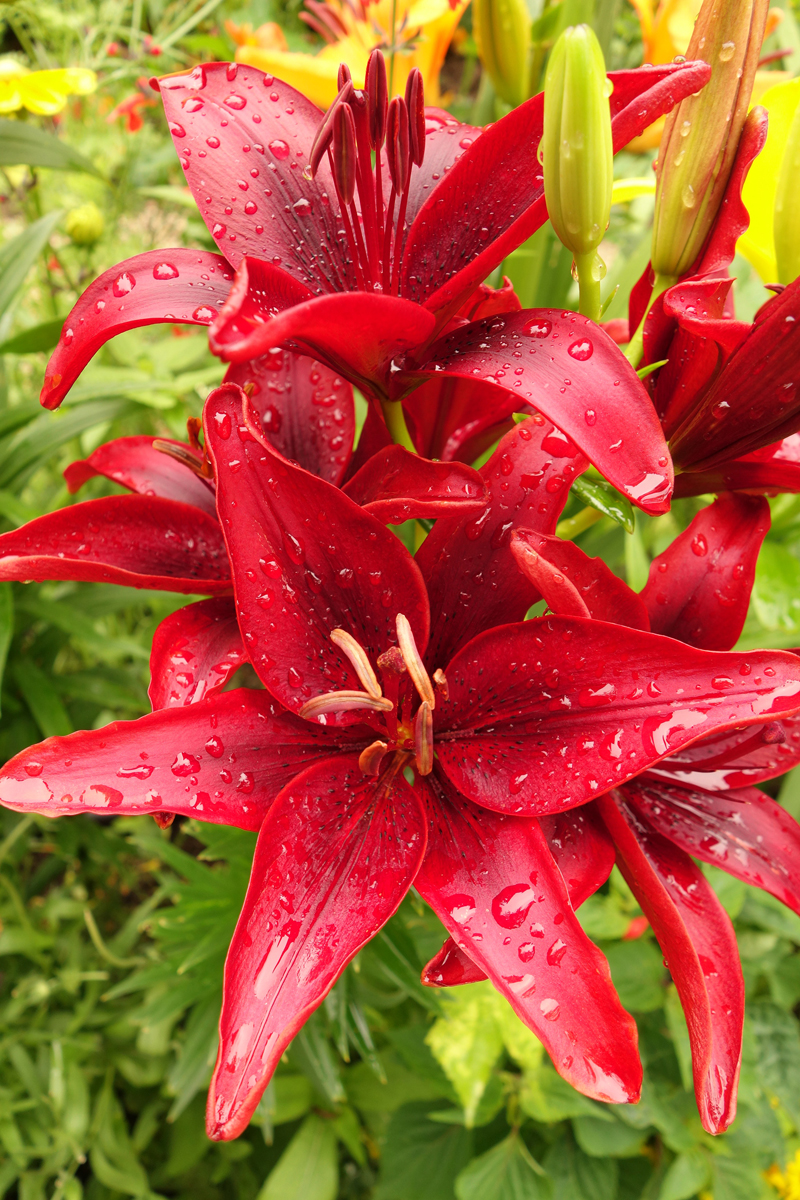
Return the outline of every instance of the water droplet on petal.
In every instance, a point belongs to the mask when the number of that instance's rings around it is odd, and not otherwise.
[[[245,108],[247,102],[245,98],[237,94],[232,94],[224,100],[224,104],[228,107],[234,110],[239,111]]]
[[[122,272],[113,282],[112,287],[112,291],[115,297],[121,298],[128,295],[132,291],[136,284],[135,276],[130,272]]]
[[[703,534],[698,534],[693,539],[691,543],[691,548],[694,554],[699,557],[705,557],[708,551],[708,545],[707,540]]]
[[[269,142],[268,147],[274,157],[280,160],[284,160],[290,155],[290,148],[286,142],[280,139]]]
[[[206,138],[206,143],[210,148],[214,149],[219,148],[220,144],[220,139],[213,135]]]
[[[155,264],[153,268],[153,277],[157,280],[167,280],[174,279],[179,277],[179,272],[177,268],[174,264],[167,262],[161,262]]]
[[[203,323],[209,323],[214,320],[217,314],[214,310],[204,305],[195,309],[192,315],[193,320]]]
[[[491,907],[495,921],[501,926],[508,929],[517,928],[524,922],[535,899],[535,894],[530,884],[523,883],[514,885],[509,885],[494,897]]]
[[[550,335],[552,331],[552,324],[549,320],[543,319],[537,319],[530,322],[522,328],[522,333],[535,338],[544,338]]]
[[[569,355],[578,361],[586,361],[592,357],[594,348],[591,340],[587,338],[583,338],[571,344],[568,349]]]

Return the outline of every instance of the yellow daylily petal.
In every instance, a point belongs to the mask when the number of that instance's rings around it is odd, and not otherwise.
[[[611,201],[612,205],[626,202],[643,195],[654,195],[656,188],[655,178],[639,177],[635,178],[621,179],[613,181]]]
[[[7,80],[0,78],[0,113],[7,113],[16,111],[22,107],[22,98],[19,87],[19,82],[17,79],[11,80]]]
[[[326,109],[336,96],[338,63],[323,59],[320,55],[314,56],[300,53],[266,50],[255,46],[245,45],[237,48],[235,61],[248,65],[275,76],[304,94],[322,109]],[[356,86],[363,86],[363,80]]]
[[[63,68],[30,72],[21,64],[13,60],[0,61],[0,112],[17,111],[21,106],[38,115],[52,115],[61,111],[66,104],[68,96],[75,94],[88,94],[96,89],[97,77],[93,71],[82,68]]]
[[[774,208],[777,179],[792,119],[800,99],[800,78],[781,83],[769,89],[761,96],[760,103],[767,108],[769,115],[768,137],[764,148],[751,167],[743,189],[743,199],[750,216],[750,227],[738,240],[737,248],[750,262],[764,282],[774,282],[777,278],[773,229]]]

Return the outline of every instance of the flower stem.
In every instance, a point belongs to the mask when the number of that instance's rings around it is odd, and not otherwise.
[[[593,321],[599,322],[601,315],[601,298],[599,273],[596,266],[602,262],[595,250],[586,254],[574,256],[578,276],[579,290],[579,312]]]
[[[643,355],[643,336],[646,319],[656,299],[665,291],[677,282],[676,277],[656,275],[649,302],[638,327],[627,346],[623,351],[626,357],[633,367],[637,368]]]
[[[573,517],[564,519],[557,525],[556,532],[557,536],[566,540],[571,540],[600,520],[604,514],[592,506],[586,506]]]
[[[383,399],[381,403],[384,419],[393,442],[402,446],[410,452],[416,455],[416,450],[407,426],[401,402]]]

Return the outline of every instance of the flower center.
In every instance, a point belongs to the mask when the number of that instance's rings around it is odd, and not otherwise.
[[[341,218],[360,290],[398,295],[411,169],[422,164],[425,150],[425,121],[423,81],[419,70],[413,69],[409,74],[405,98],[395,97],[389,103],[385,61],[379,49],[372,51],[368,64],[364,91],[354,88],[348,67],[342,64],[339,70],[340,91],[321,122],[311,150],[309,168],[312,179],[327,154],[335,184]],[[383,172],[387,167],[391,183],[388,204],[385,200]]]
[[[420,775],[430,774],[433,766],[433,712],[436,702],[436,688],[447,698],[447,682],[443,672],[437,669],[432,681],[421,659],[409,621],[401,612],[396,619],[398,646],[391,648],[378,658],[383,683],[382,687],[366,652],[357,640],[345,630],[335,628],[330,637],[349,659],[364,690],[343,689],[320,695],[307,702],[299,711],[300,717],[324,723],[328,713],[364,711],[371,724],[381,719],[384,726],[381,738],[370,744],[360,755],[359,764],[365,775],[378,775],[385,755],[394,750],[397,770],[404,762],[413,760]],[[414,690],[420,702],[414,711]]]

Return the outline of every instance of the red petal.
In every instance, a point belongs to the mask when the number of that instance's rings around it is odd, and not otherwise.
[[[476,470],[459,463],[433,462],[410,453],[399,445],[393,445],[373,456],[344,486],[344,493],[384,523],[399,524],[410,518],[430,518],[480,512],[485,506],[487,494],[483,480]]]
[[[176,459],[154,448],[152,436],[133,436],[116,439],[99,447],[87,459],[74,462],[63,472],[69,492],[74,494],[93,476],[102,475],[139,494],[159,497],[193,505],[216,518],[215,490]],[[190,453],[194,453],[188,445],[169,439],[162,439]]]
[[[772,894],[796,912],[800,912],[800,826],[784,809],[761,790],[755,787],[722,793],[703,792],[649,779],[631,781],[623,790],[628,802],[641,812],[657,831],[689,854],[724,870],[735,877]]]
[[[225,382],[237,384],[247,391],[266,438],[282,455],[296,462],[305,469],[335,485],[340,485],[350,460],[355,432],[355,413],[352,387],[328,367],[305,356],[276,349],[260,358],[230,365],[225,376]]]
[[[789,653],[711,654],[656,635],[591,620],[551,617],[489,630],[473,639],[445,668],[450,698],[437,704],[434,716],[438,757],[442,768],[459,791],[488,808],[537,816],[573,807],[621,783],[689,743],[716,730],[773,720],[800,709],[800,660]]]
[[[76,580],[110,582],[136,587],[199,594],[230,591],[231,582],[225,544],[217,521],[195,507],[162,498],[133,495],[91,500],[50,513],[0,537],[0,580]]]
[[[604,956],[583,933],[570,903],[565,885],[537,821],[492,814],[475,809],[450,789],[442,791],[433,775],[430,782],[439,795],[441,814],[429,833],[429,851],[414,884],[462,949],[485,972],[528,1027],[541,1039],[560,1074],[582,1093],[600,1100],[622,1103],[638,1101],[641,1079],[635,1021],[621,1008]]]
[[[185,74],[164,77],[158,82],[174,142],[202,217],[225,255],[236,267],[246,255],[262,257],[319,292],[355,287],[355,279],[341,232],[337,206],[326,201],[336,193],[327,163],[323,161],[314,180],[307,179],[303,172],[323,113],[300,92],[250,66],[208,62]]]
[[[569,439],[538,415],[509,431],[480,472],[491,495],[487,506],[479,517],[439,519],[415,558],[426,580],[434,622],[427,657],[432,670],[445,664],[460,646],[488,627],[513,620],[522,620],[529,607],[538,600],[538,592],[521,573],[513,569],[507,553],[512,530],[521,526],[553,533],[572,483],[588,464]]]
[[[192,249],[174,248],[146,252],[123,262],[105,272],[84,291],[66,320],[57,346],[50,357],[41,394],[41,404],[50,409],[56,409],[88,362],[109,339],[129,329],[164,321],[209,326],[228,293],[233,275],[228,263],[218,255]]]
[[[219,1053],[208,1101],[207,1130],[210,1137],[227,1140],[238,1136],[247,1124],[280,1057],[308,1016],[316,1009],[348,962],[394,913],[415,876],[425,850],[425,815],[419,800],[399,774],[390,789],[362,775],[352,755],[307,770],[284,789],[270,811],[259,836],[248,892],[226,961]]]
[[[241,347],[253,344],[254,331],[264,340],[263,330],[259,333],[259,327],[266,325],[278,314],[313,297],[313,292],[305,285],[274,265],[258,258],[244,258],[239,264],[228,296],[210,328],[209,340],[212,351],[224,358],[244,362],[256,357],[277,343],[270,342],[248,353],[234,353]]]
[[[429,197],[432,191],[453,165],[483,132],[482,128],[460,123],[448,112],[430,107],[425,109],[427,124],[424,159],[421,167],[414,166],[410,174],[409,191],[406,214],[406,225],[410,228],[419,210]],[[383,179],[388,180],[388,165]],[[383,157],[386,163],[384,150]]]
[[[716,491],[737,490],[759,491],[771,496],[780,492],[800,492],[800,434],[794,434],[779,442],[712,469],[700,472],[688,471],[677,475],[675,485],[675,497],[700,495]]]
[[[747,614],[759,551],[770,526],[770,508],[765,498],[730,494],[723,497],[701,511],[671,545],[651,563],[648,581],[642,593],[653,631],[706,650],[729,650],[738,641]]]
[[[400,293],[425,303],[434,312],[453,308],[546,220],[542,169],[536,157],[542,132],[543,97],[541,93],[509,113],[482,133],[443,177],[415,218],[405,246]],[[610,100],[615,151],[620,149],[648,125],[706,82],[711,70],[705,63],[692,62],[610,73],[615,88]]]
[[[50,738],[17,754],[0,772],[0,802],[10,808],[55,816],[89,812],[117,815],[134,815],[163,811],[194,816],[205,821],[258,830],[271,801],[293,776],[316,760],[327,759],[348,739],[344,732],[332,733],[283,711],[264,691],[240,688],[190,706],[159,711],[130,722],[115,722],[97,730]]]
[[[427,351],[428,359],[419,367],[395,376],[398,391],[407,382],[445,373],[461,378],[479,377],[486,383],[518,397],[520,405],[532,404],[574,441],[614,486],[647,512],[659,513],[668,510],[673,476],[663,433],[646,390],[618,347],[599,327],[577,314],[551,310],[526,310],[471,323],[443,337]]]
[[[386,392],[386,378],[392,358],[425,343],[432,333],[435,323],[433,316],[420,306],[398,297],[354,292],[319,297],[298,303],[261,324],[247,315],[251,306],[257,311],[258,295],[249,292],[238,309],[233,299],[221,314],[210,335],[211,350],[226,361],[241,361],[259,357],[276,346],[296,345],[302,353],[322,359],[357,385]],[[248,260],[243,266],[254,273],[254,261]],[[244,314],[239,325],[239,311]]]
[[[155,631],[150,658],[151,681],[149,695],[153,710],[183,706],[197,702],[220,690],[247,659],[236,619],[235,608],[231,597],[219,597],[190,605],[178,610],[163,620]]]
[[[703,1126],[709,1133],[721,1133],[735,1117],[744,1010],[744,989],[735,935],[729,919],[704,876],[688,856],[655,831],[626,802],[621,793],[613,793],[597,802],[616,844],[618,865],[650,922],[668,963],[685,1010],[691,1044],[696,1097]]]
[[[781,743],[759,739],[757,735],[768,730],[770,726],[748,728],[730,731],[705,738],[662,760],[652,773],[688,787],[697,787],[704,790],[721,791],[760,783],[784,774],[800,763],[800,718],[796,716],[781,717],[780,725],[787,739]]]
[[[488,978],[487,974],[464,952],[452,938],[448,937],[439,951],[430,959],[421,972],[421,982],[430,987],[449,987],[482,981]]]
[[[709,240],[696,270],[697,274],[705,275],[725,271],[734,258],[737,239],[749,228],[750,218],[742,199],[742,189],[752,163],[763,148],[767,137],[768,113],[763,107],[757,106],[748,115],[743,126],[725,193]]]
[[[469,463],[474,461],[513,427],[512,415],[522,407],[530,413],[528,406],[521,406],[518,397],[481,381],[451,376],[442,377],[431,378],[410,394],[403,402],[416,447],[422,455],[447,461],[458,460]]]
[[[526,574],[553,612],[562,615],[584,616],[612,622],[636,629],[649,630],[650,626],[647,610],[641,598],[610,570],[601,558],[590,558],[575,544],[552,535],[540,534],[527,529],[518,529],[512,534],[511,549],[518,566]]]
[[[428,636],[428,604],[422,577],[406,549],[393,534],[338,489],[280,458],[267,444],[256,440],[242,424],[242,392],[233,385],[224,385],[209,396],[205,410],[206,446],[216,467],[218,511],[231,558],[239,622],[252,663],[268,689],[289,708],[296,711],[313,696],[341,688],[360,688],[360,683],[345,655],[329,639],[335,627],[349,631],[369,654],[374,665],[378,655],[396,642],[396,614],[402,611],[410,621],[421,653]]]

